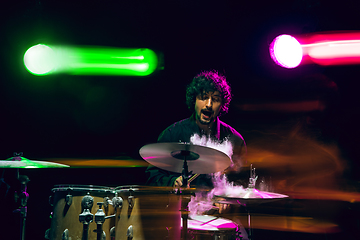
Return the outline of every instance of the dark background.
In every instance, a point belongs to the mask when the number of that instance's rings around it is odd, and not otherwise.
[[[285,1],[121,1],[32,0],[8,2],[1,7],[1,26],[0,135],[1,139],[0,160],[12,157],[14,152],[23,152],[26,159],[43,160],[54,158],[69,159],[128,159],[141,160],[138,151],[144,145],[155,142],[160,132],[174,122],[187,117],[191,114],[185,106],[185,89],[193,77],[202,70],[216,69],[225,74],[232,87],[233,97],[229,112],[221,118],[241,133],[248,144],[249,162],[258,162],[250,158],[254,152],[260,154],[264,151],[291,158],[310,150],[290,140],[299,135],[307,147],[321,146],[336,151],[334,158],[341,166],[336,169],[336,177],[329,182],[342,186],[340,190],[359,191],[359,175],[358,124],[360,117],[358,86],[359,66],[328,66],[306,65],[293,69],[284,69],[272,62],[268,53],[268,46],[275,37],[281,34],[305,35],[316,32],[346,30],[360,30],[359,1],[329,1],[307,0]],[[128,48],[146,47],[162,53],[164,57],[164,68],[147,77],[51,75],[39,77],[30,74],[24,67],[22,58],[28,48],[39,43],[65,45],[83,45]],[[29,176],[28,192],[30,196],[28,204],[27,239],[42,239],[44,231],[49,228],[51,207],[47,202],[53,186],[59,184],[75,184],[107,186],[116,186],[145,183],[144,167],[109,168],[103,166],[99,168],[39,169],[21,169],[19,173]],[[2,175],[11,188],[7,194],[5,184],[0,185],[3,211],[1,216],[4,239],[17,239],[19,235],[19,215],[11,212],[19,206],[13,200],[12,195],[19,187],[15,177],[16,169],[6,169]],[[348,238],[355,237],[359,226],[356,201],[354,205],[339,201],[336,214],[332,215]],[[302,110],[294,107],[284,108],[284,103],[320,101],[326,106],[325,110]],[[260,173],[271,175],[279,172],[278,180],[287,179],[291,173],[284,168],[280,171],[268,170],[259,163]],[[302,167],[314,171],[321,170],[325,166],[316,167],[316,158],[304,159]],[[262,110],[250,111],[246,106],[262,106]],[[267,108],[265,103],[275,103],[277,110]],[[290,233],[292,238],[305,236],[298,233]],[[325,239],[333,236],[329,234],[320,234]],[[290,190],[285,186],[282,191]]]

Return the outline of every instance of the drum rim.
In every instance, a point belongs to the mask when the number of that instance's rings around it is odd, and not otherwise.
[[[114,188],[105,186],[94,185],[90,185],[72,184],[56,184],[58,185],[54,185],[54,186],[52,189],[53,192],[75,191],[81,191],[100,192],[110,192],[114,193]]]
[[[119,186],[114,188],[114,191],[117,193],[124,193],[131,194],[129,193],[144,194],[174,194],[174,189],[173,187],[163,186],[158,186],[138,185],[122,185],[124,186]]]

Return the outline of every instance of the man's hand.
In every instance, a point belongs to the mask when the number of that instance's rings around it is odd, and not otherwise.
[[[182,180],[183,180],[182,176],[181,176],[177,178],[174,183],[174,187],[181,187],[183,184]]]
[[[228,213],[230,209],[230,205],[225,203],[218,203],[220,202],[224,200],[225,200],[225,199],[221,197],[217,197],[214,204],[218,209],[219,214],[226,213]]]
[[[230,207],[230,206],[229,204],[219,203],[215,203],[215,206],[218,208],[219,214],[226,213],[229,211]]]

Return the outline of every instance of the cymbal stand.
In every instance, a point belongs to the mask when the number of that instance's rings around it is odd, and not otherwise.
[[[183,186],[185,186],[185,188],[188,184],[189,173],[188,169],[187,160],[187,156],[189,156],[190,152],[188,151],[181,151],[181,155],[182,155],[184,159],[183,166],[182,174],[183,182]]]
[[[182,196],[181,197],[181,212],[183,231],[183,239],[186,240],[187,240],[188,226],[188,213],[189,215],[188,206],[189,201],[190,203],[190,198],[189,196],[185,196],[184,193],[182,193],[180,192]],[[188,182],[189,174],[187,162],[187,156],[191,155],[190,154],[190,151],[182,150],[181,152],[181,156],[182,156],[184,160],[183,165],[182,175],[183,179],[183,186],[187,187],[188,186]]]
[[[27,188],[27,184],[30,180],[27,176],[19,174],[19,168],[17,168],[16,171],[16,177],[20,182],[21,185],[19,194],[16,190],[14,198],[16,203],[20,198],[20,207],[12,212],[16,213],[20,213],[20,240],[24,240],[25,238],[25,230],[27,214],[27,201],[30,195],[26,192]],[[21,161],[23,153],[21,152],[19,153],[14,153],[14,157],[11,158],[12,161]]]
[[[19,212],[20,214],[20,240],[24,240],[25,238],[25,229],[27,214],[27,201],[29,197],[29,194],[26,192],[27,188],[27,183],[30,181],[28,177],[24,175],[19,175],[19,169],[17,169],[17,177],[21,184],[21,189],[19,194],[15,192],[15,196],[16,202],[19,198],[20,200],[20,208],[14,211],[15,212]]]
[[[256,181],[258,178],[258,177],[255,173],[255,168],[252,168],[252,163],[250,166],[250,175],[248,189],[255,189]],[[246,206],[248,215],[248,239],[251,240],[253,239],[253,231],[251,223],[251,216],[250,211],[248,206]]]

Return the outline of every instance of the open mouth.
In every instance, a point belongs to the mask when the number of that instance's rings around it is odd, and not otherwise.
[[[206,118],[210,118],[213,112],[212,111],[202,110],[201,112],[204,116]]]

